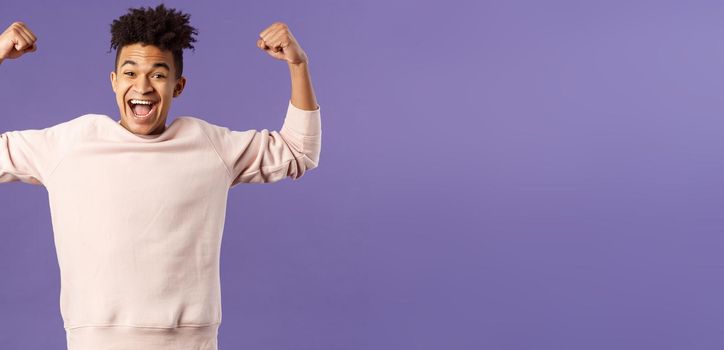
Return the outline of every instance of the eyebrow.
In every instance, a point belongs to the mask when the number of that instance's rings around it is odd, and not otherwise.
[[[160,67],[166,68],[166,69],[170,71],[170,69],[169,65],[163,62],[158,62],[153,64],[153,68]],[[126,60],[122,63],[121,67],[122,67],[127,64],[136,65],[138,64],[134,61],[130,60]]]

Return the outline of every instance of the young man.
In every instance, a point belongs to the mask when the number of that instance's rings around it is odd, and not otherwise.
[[[178,117],[168,126],[165,121],[173,99],[182,93],[184,86],[182,49],[193,48],[195,29],[189,25],[189,15],[161,6],[133,9],[111,23],[111,47],[117,50],[115,70],[109,75],[120,113],[118,121],[102,114],[87,114],[42,130],[11,131],[0,134],[0,182],[20,181],[45,187],[48,191],[56,251],[61,275],[60,305],[69,350],[133,349],[138,350],[217,350],[217,334],[221,319],[219,259],[228,190],[239,183],[272,183],[290,176],[294,181],[318,165],[321,146],[321,114],[311,86],[307,57],[285,24],[276,22],[261,32],[256,45],[274,58],[287,61],[291,76],[292,94],[281,131],[233,131],[193,117]],[[15,22],[0,35],[0,62],[37,50],[35,34],[23,23]]]

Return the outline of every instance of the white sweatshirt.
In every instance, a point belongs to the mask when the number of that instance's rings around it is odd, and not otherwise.
[[[40,130],[11,131],[0,134],[0,182],[20,181],[46,187],[48,194],[55,244],[61,276],[60,305],[69,350],[216,350],[218,329],[221,319],[221,305],[219,261],[228,190],[239,183],[272,183],[290,176],[294,180],[318,165],[321,146],[320,108],[313,111],[299,109],[289,101],[286,117],[280,131],[261,130],[233,131],[193,117],[178,117],[159,135],[136,135],[106,115],[89,114]]]

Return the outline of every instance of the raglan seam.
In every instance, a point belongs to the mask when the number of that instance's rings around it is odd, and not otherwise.
[[[206,137],[214,152],[217,156],[221,162],[225,169],[228,177],[230,180],[228,181],[233,181],[233,177],[232,173],[220,154],[216,148],[211,138],[206,132],[206,130],[204,130],[204,127],[196,125],[201,129],[202,132]]]
[[[50,182],[53,174],[54,174],[55,171],[66,158],[67,156],[73,148],[71,146],[63,155],[58,161],[54,167],[53,165],[53,167],[49,174],[47,175],[47,182]],[[45,178],[43,182],[44,183],[46,182]]]
[[[64,154],[63,154],[52,168],[48,174],[48,175],[43,178],[47,178],[47,183],[50,182],[56,170],[62,163],[67,157],[73,151],[80,145],[80,142],[76,142],[69,146],[68,146]],[[77,122],[78,117],[69,121],[64,122],[65,126],[68,130],[63,130],[63,132],[69,132],[73,128],[68,124],[76,120]],[[88,118],[88,116],[92,116],[96,114],[86,114],[78,118]],[[78,141],[79,137],[72,137],[68,138]],[[87,123],[84,123],[82,127],[87,127]],[[82,133],[82,130],[78,132],[76,133]],[[44,185],[46,181],[43,181]]]
[[[47,176],[44,176],[43,183],[44,185],[52,180],[52,176],[53,176],[56,170],[60,165],[74,149],[79,145],[78,141],[72,145],[69,145],[65,152],[62,155],[51,169]],[[72,128],[68,124],[74,120],[65,122],[65,128]],[[69,131],[67,130],[63,130],[64,133]],[[88,116],[90,114],[87,114],[82,117]],[[78,139],[76,138],[70,138],[73,139]]]

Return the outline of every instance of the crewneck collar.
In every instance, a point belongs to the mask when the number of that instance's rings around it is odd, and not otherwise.
[[[165,133],[168,129],[168,125],[164,125],[164,130],[162,133],[158,134],[148,135],[138,134],[134,133],[127,129],[121,124],[121,120],[118,120],[117,122],[119,126],[129,133],[133,135],[134,136],[146,139],[153,139],[157,138]]]
[[[176,124],[176,120],[165,126],[164,130],[161,134],[147,135],[137,134],[132,132],[121,125],[121,120],[114,119],[107,115],[103,114],[103,119],[110,121],[119,130],[118,134],[125,139],[132,141],[149,142],[160,142],[169,139],[171,136],[172,130]]]

